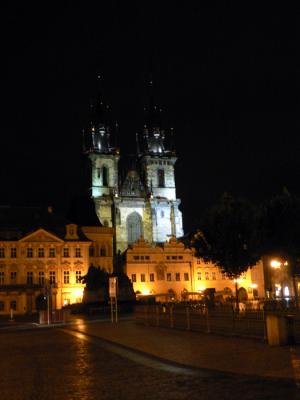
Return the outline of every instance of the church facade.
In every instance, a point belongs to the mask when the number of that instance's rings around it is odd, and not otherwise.
[[[112,137],[113,127],[107,116],[106,108],[100,100],[95,108],[88,128],[85,132],[85,153],[91,162],[92,172],[92,183],[91,192],[95,205],[96,212],[102,225],[106,227],[113,227],[115,231],[115,253],[124,251],[132,244],[142,237],[150,243],[163,243],[172,237],[183,237],[182,216],[179,208],[180,200],[176,196],[175,171],[175,165],[177,158],[172,143],[172,132],[166,133],[161,124],[161,110],[151,102],[145,118],[145,122],[142,133],[136,135],[136,156],[128,163],[126,167],[121,170],[119,163],[120,159],[120,151],[118,147],[112,145]]]

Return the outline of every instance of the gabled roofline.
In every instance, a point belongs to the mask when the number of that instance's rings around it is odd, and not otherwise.
[[[39,232],[42,232],[46,234],[51,237],[57,241],[61,243],[64,243],[64,240],[61,239],[57,236],[42,228],[40,228],[31,233],[18,240],[19,242],[23,242],[29,238],[35,235]]]

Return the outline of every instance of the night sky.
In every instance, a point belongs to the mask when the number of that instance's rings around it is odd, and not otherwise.
[[[0,144],[1,204],[52,204],[59,212],[65,212],[72,198],[88,193],[89,181],[88,168],[82,153],[82,129],[86,125],[90,102],[98,93],[97,75],[102,75],[102,90],[120,127],[121,153],[135,153],[135,132],[141,131],[143,124],[143,107],[147,99],[147,81],[151,75],[154,82],[156,102],[163,107],[165,126],[174,128],[178,159],[176,171],[177,181],[177,196],[181,198],[185,232],[196,226],[205,208],[215,202],[224,191],[249,198],[257,202],[280,192],[285,185],[291,193],[300,193],[299,119],[295,111],[295,32],[291,14],[268,3],[265,9],[255,3],[249,8],[242,2],[226,2],[112,1],[82,2],[80,6],[70,0],[56,7],[49,2],[36,7],[30,2],[1,4],[1,78],[2,114]]]

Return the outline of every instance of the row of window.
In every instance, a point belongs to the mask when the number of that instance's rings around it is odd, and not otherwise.
[[[45,248],[41,247],[40,246],[37,250],[37,257],[42,258],[46,256],[46,253]],[[30,247],[29,246],[26,250],[26,257],[29,258],[33,258],[35,253],[34,249]],[[56,257],[56,249],[54,248],[49,248],[48,253],[48,257],[51,258]],[[17,248],[13,247],[11,248],[10,249],[10,257],[12,258],[16,258],[17,256]],[[64,247],[66,248],[63,248],[63,257],[70,257],[70,250],[68,247]],[[8,250],[3,247],[0,247],[0,258],[4,258],[6,255],[6,250]],[[82,255],[81,248],[75,248],[75,257],[82,257]]]
[[[45,272],[43,271],[39,271],[38,274],[38,278],[37,283],[42,286],[44,286],[45,282]],[[26,278],[26,283],[30,285],[34,284],[34,279],[33,272],[28,270]],[[70,282],[70,271],[66,270],[67,271],[63,271],[63,283],[65,284],[69,284]],[[49,280],[50,284],[55,284],[56,282],[56,271],[49,271]],[[17,281],[17,272],[15,271],[11,271],[10,274],[10,284],[15,284]],[[79,270],[75,272],[75,281],[78,285],[81,281],[81,271]],[[0,285],[6,284],[5,283],[5,275],[4,271],[0,271]]]
[[[135,256],[137,255],[133,256],[133,259],[136,260],[150,260],[150,256]],[[169,260],[182,260],[183,258],[183,256],[166,256],[166,259]]]
[[[178,272],[172,275],[172,273],[166,273],[166,280],[169,281],[175,280],[176,281],[180,281],[183,274],[183,280],[185,281],[189,281],[189,273],[184,273],[182,274]],[[155,280],[155,273],[150,273],[149,276],[149,280],[150,282],[154,282]],[[142,273],[141,275],[140,273],[140,282],[146,282],[146,274]],[[131,281],[134,282],[132,283],[137,282],[137,274],[132,274],[131,277]],[[162,277],[160,274],[160,279],[158,280],[163,280],[164,278],[164,274]]]
[[[17,304],[16,300],[11,300],[13,301],[10,301],[9,305],[9,309],[11,309],[16,310],[17,308]],[[4,301],[0,301],[0,311],[5,311],[5,303]]]
[[[151,160],[150,159],[149,164],[158,165],[172,165],[172,162],[163,160],[155,161],[157,160]]]
[[[91,257],[93,257],[97,256],[97,253],[95,248],[94,247],[90,247],[89,250],[89,256]],[[107,252],[105,247],[104,246],[100,248],[99,252],[99,256],[107,256]]]

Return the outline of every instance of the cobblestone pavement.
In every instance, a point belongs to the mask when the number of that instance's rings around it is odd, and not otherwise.
[[[216,374],[205,376],[196,373],[192,375],[163,371],[154,367],[148,367],[106,349],[102,346],[100,338],[93,339],[77,337],[62,330],[51,329],[36,330],[12,333],[1,333],[0,338],[0,400],[73,400],[139,399],[148,400],[190,399],[205,400],[209,398],[216,400],[259,399],[268,400],[297,399],[299,394],[295,384],[289,380],[254,378],[244,375],[235,376]]]

